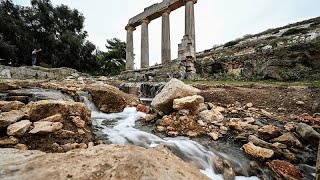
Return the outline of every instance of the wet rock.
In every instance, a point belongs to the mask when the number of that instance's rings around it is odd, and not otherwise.
[[[258,130],[258,133],[259,137],[264,138],[262,139],[266,140],[272,139],[278,137],[282,134],[279,129],[280,128],[275,127],[277,126],[271,125],[268,125],[264,126]]]
[[[274,151],[269,149],[258,147],[260,146],[256,146],[251,142],[248,143],[244,145],[243,146],[244,149],[246,153],[256,158],[258,158],[262,160],[269,159],[273,157],[274,155]]]
[[[302,180],[304,176],[303,175],[300,171],[300,170],[290,163],[286,161],[279,160],[275,160],[271,162],[268,162],[267,164],[268,168],[275,174],[276,178],[280,179],[297,180]]]
[[[85,126],[86,122],[82,120],[80,116],[70,116],[71,121],[72,121],[77,128],[85,128]]]
[[[50,177],[54,179],[67,179],[67,177],[74,179],[159,179],[163,179],[165,174],[165,179],[187,179],[208,180],[209,178],[204,175],[194,166],[183,161],[174,155],[168,150],[162,147],[148,149],[135,146],[101,145],[86,149],[78,149],[67,153],[49,154],[38,151],[21,151],[13,149],[0,149],[0,167],[3,177],[10,179],[30,179],[37,180],[46,179]],[[13,171],[11,167],[19,167]]]
[[[296,132],[305,140],[307,140],[313,142],[318,142],[320,139],[320,134],[316,131],[310,126],[306,124],[302,123],[298,123],[300,124],[296,124]]]
[[[34,128],[28,133],[33,134],[46,134],[54,132],[59,130],[63,128],[63,124],[59,122],[47,122],[43,121],[41,122],[35,122],[34,124]]]
[[[56,114],[52,116],[50,116],[46,118],[39,120],[40,121],[56,122],[62,122],[60,123],[64,122],[64,118],[62,114],[58,113],[60,114]]]
[[[301,143],[293,134],[289,133],[286,133],[282,135],[277,138],[271,140],[271,142],[277,142],[285,144],[289,146],[294,146],[300,148],[302,148],[302,144]]]
[[[19,140],[16,138],[12,136],[8,137],[0,138],[0,147],[2,146],[15,145],[19,143]]]
[[[223,161],[224,167],[223,176],[225,180],[235,180],[236,175],[233,169],[229,163],[225,160]]]
[[[7,130],[7,134],[10,136],[23,136],[29,128],[30,127],[32,123],[28,120],[23,120],[18,122],[17,122],[8,126]]]
[[[254,145],[264,148],[274,150],[277,155],[283,154],[282,153],[281,148],[275,146],[275,145],[262,140],[257,137],[253,135],[251,135],[248,137],[248,141],[253,143]]]
[[[137,97],[135,97],[132,95],[127,94],[121,91],[117,88],[116,87],[104,84],[105,85],[97,85],[93,84],[91,85],[87,85],[85,89],[84,90],[89,92],[92,96],[93,101],[96,106],[103,112],[107,113],[111,113],[122,112],[126,106],[131,105],[137,105],[139,101]]]
[[[172,110],[173,104],[173,100],[175,99],[196,95],[201,92],[200,91],[200,90],[191,86],[185,84],[181,81],[173,78],[168,82],[162,90],[153,100],[151,104],[153,107],[160,111],[164,112],[165,114],[169,114],[173,109]]]
[[[149,114],[150,112],[150,108],[141,104],[138,104],[137,109],[137,111],[145,113],[145,114]]]
[[[9,126],[9,125],[18,121],[22,119],[25,115],[25,113],[19,110],[13,110],[13,111],[1,113],[0,116],[0,128]]]
[[[25,104],[19,101],[0,101],[0,111],[4,112],[8,112],[14,110],[18,110],[22,108]]]
[[[195,96],[189,96],[178,99],[174,99],[173,102],[173,108],[176,110],[180,110],[185,109],[194,110],[198,107],[200,103],[204,103],[204,99],[203,97],[198,95],[193,95]]]
[[[297,162],[297,158],[294,153],[290,152],[288,149],[284,149],[282,154],[283,154],[284,157],[292,162]]]
[[[214,110],[207,110],[199,113],[199,118],[205,122],[210,123],[215,123],[222,122],[224,120],[224,116],[219,112]]]
[[[320,121],[318,119],[314,118],[310,115],[307,113],[303,113],[305,114],[302,114],[297,118],[301,121],[299,122],[308,123],[314,125],[320,125]]]

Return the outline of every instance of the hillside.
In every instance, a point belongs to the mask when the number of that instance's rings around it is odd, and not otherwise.
[[[243,37],[227,43],[202,52],[197,53],[196,69],[201,78],[210,79],[264,79],[287,80],[298,80],[311,79],[316,80],[320,79],[320,17],[315,18],[292,24],[283,27],[267,30],[261,33],[253,35],[247,35]]]

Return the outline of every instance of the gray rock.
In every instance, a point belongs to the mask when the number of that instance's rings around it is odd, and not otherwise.
[[[300,124],[296,124],[296,131],[303,139],[311,141],[318,140],[320,140],[320,134],[316,131],[310,126],[306,124],[302,123],[298,123]]]

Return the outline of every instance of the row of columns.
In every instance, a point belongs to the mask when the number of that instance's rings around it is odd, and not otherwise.
[[[171,61],[171,51],[170,28],[170,9],[168,9],[163,12],[162,17],[162,30],[161,53],[161,60],[162,64],[164,64]],[[148,26],[150,22],[148,19],[144,19],[141,25],[141,68],[149,68],[149,35]],[[195,43],[195,29],[194,6],[194,0],[186,0],[185,5],[185,35],[191,36]],[[136,29],[130,26],[126,27],[127,32],[126,55],[126,70],[134,70],[134,61],[133,38],[133,33]]]

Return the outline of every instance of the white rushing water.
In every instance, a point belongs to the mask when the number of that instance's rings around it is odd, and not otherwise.
[[[160,145],[164,145],[170,148],[174,153],[187,162],[192,162],[196,164],[200,169],[200,171],[212,179],[217,180],[223,180],[222,175],[219,175],[214,172],[213,168],[212,158],[217,155],[210,151],[206,150],[206,148],[198,143],[189,139],[185,137],[169,138],[161,138],[153,134],[142,131],[135,128],[135,122],[140,119],[145,117],[147,115],[141,112],[137,112],[136,108],[127,108],[121,113],[106,114],[98,111],[97,110],[92,102],[87,98],[89,97],[82,96],[84,102],[92,111],[92,117],[94,126],[99,127],[103,133],[107,135],[109,141],[114,144],[126,145],[127,144],[133,144],[139,146],[152,148]],[[239,180],[246,179],[246,180],[250,179],[255,180],[259,178],[255,177],[235,177]],[[105,126],[106,121],[111,125]]]

